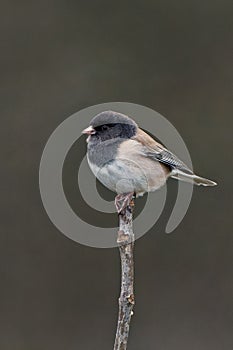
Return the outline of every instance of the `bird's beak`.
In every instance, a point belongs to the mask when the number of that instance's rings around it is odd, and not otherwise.
[[[91,126],[89,126],[89,127],[83,130],[82,133],[83,134],[92,135],[96,133],[95,129]]]

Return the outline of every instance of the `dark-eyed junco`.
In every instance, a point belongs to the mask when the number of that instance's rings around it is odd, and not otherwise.
[[[88,135],[87,142],[87,157],[89,165],[94,174],[99,180],[103,184],[112,191],[117,192],[116,203],[118,212],[121,212],[129,202],[133,195],[140,196],[147,192],[151,192],[156,190],[165,184],[166,180],[170,177],[199,185],[208,186],[213,186],[217,184],[212,181],[196,175],[180,160],[176,156],[138,127],[136,123],[132,119],[125,115],[114,111],[105,111],[95,116],[90,122],[89,127],[82,131]]]

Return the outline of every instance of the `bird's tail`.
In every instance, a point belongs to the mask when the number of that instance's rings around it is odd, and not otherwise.
[[[177,171],[173,173],[172,172],[171,177],[182,181],[183,181],[192,183],[199,186],[201,185],[204,186],[216,186],[217,184],[217,183],[213,181],[199,176],[194,174],[188,174],[184,172],[180,171]]]

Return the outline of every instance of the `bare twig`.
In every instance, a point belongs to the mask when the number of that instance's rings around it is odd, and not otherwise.
[[[134,203],[132,199],[130,203],[119,215],[119,226],[118,237],[117,241],[119,245],[120,256],[121,260],[121,291],[119,299],[119,310],[117,330],[115,339],[114,350],[126,350],[127,346],[131,317],[133,313],[133,309],[135,301],[134,296],[134,263],[133,252],[134,244],[133,221],[133,211]]]

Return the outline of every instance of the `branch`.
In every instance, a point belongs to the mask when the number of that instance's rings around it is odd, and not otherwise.
[[[119,215],[119,227],[117,243],[118,243],[119,247],[121,262],[121,291],[119,299],[119,310],[117,330],[115,339],[114,350],[126,350],[127,346],[131,317],[133,314],[133,309],[135,301],[134,296],[134,265],[133,252],[134,244],[133,221],[133,212],[134,202],[132,199],[130,203]]]

